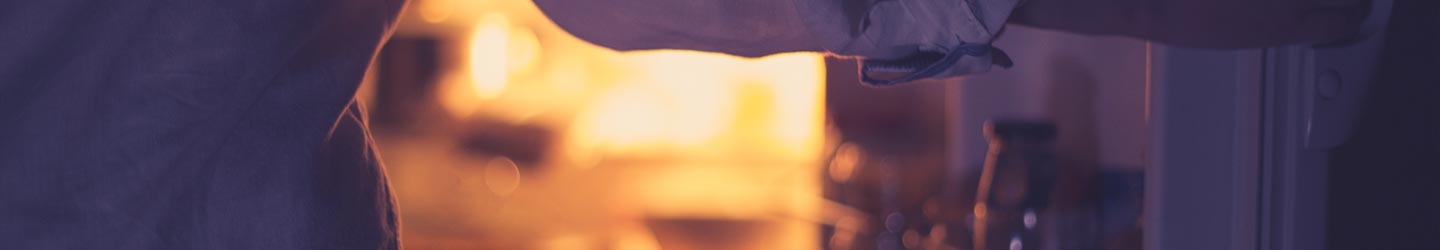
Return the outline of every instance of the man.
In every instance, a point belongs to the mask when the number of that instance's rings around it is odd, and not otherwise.
[[[379,165],[371,151],[353,92],[403,4],[403,0],[55,0],[33,1],[0,1],[0,249],[398,249],[394,209]]]
[[[56,0],[0,2],[0,244],[11,249],[398,249],[394,209],[353,95],[363,73],[403,5],[403,0]],[[859,0],[591,1],[539,0],[539,5],[559,24],[582,38],[618,49],[681,48],[754,56],[787,51],[828,51],[867,58],[867,80],[877,84],[893,84],[924,77],[940,77],[981,72],[1006,63],[1002,51],[989,47],[1018,0]],[[1226,5],[1215,1],[1089,0],[1096,5],[1077,9],[1065,0],[1036,0],[1020,7],[1020,22],[1079,31],[1211,44],[1205,40],[1236,34],[1269,34],[1266,29],[1245,33],[1211,26],[1223,8],[1203,8],[1194,16],[1141,15],[1155,11],[1187,14],[1193,4]],[[1343,32],[1322,27],[1261,38],[1220,39],[1217,46],[1249,46],[1328,39]],[[1255,9],[1225,28],[1246,29],[1278,10],[1290,11],[1294,5],[1278,4]],[[1278,15],[1277,28],[1310,27],[1309,14]],[[1233,8],[1249,10],[1252,1],[1228,0]],[[1334,18],[1344,27],[1349,17],[1342,14]],[[1138,20],[1133,27],[1108,24]],[[1275,3],[1306,2],[1301,0],[1268,0]]]

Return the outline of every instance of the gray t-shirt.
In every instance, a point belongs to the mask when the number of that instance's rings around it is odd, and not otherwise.
[[[394,208],[353,97],[364,71],[404,3],[400,0],[0,0],[0,249],[393,249],[398,247]]]

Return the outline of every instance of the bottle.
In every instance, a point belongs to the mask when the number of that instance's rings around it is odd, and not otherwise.
[[[1057,170],[1054,144],[1057,133],[1054,123],[1046,120],[998,119],[987,122],[985,130],[990,146],[977,191],[974,213],[975,218],[974,243],[975,250],[998,250],[1041,249],[1040,229],[1041,224],[1036,222],[1038,214],[1043,213],[1049,202],[1051,194],[1057,180]]]

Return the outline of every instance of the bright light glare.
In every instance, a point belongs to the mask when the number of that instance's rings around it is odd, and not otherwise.
[[[509,44],[511,28],[510,21],[502,14],[492,13],[482,16],[476,24],[470,42],[470,71],[474,93],[480,98],[487,99],[496,97],[503,91],[508,80],[509,72],[507,59],[509,59],[507,52],[510,48]]]
[[[445,109],[458,118],[465,118],[481,107],[483,102],[492,101],[502,95],[516,81],[534,80],[521,77],[533,75],[537,70],[541,56],[541,45],[535,31],[528,27],[514,23],[503,13],[488,13],[483,15],[475,22],[468,41],[468,71],[455,77],[447,77],[440,83],[443,90],[440,97]],[[511,113],[524,113],[522,109],[532,107],[536,105],[512,105],[506,110],[517,111]]]
[[[817,152],[822,123],[823,60],[816,54],[802,53],[775,55],[762,58],[743,58],[719,54],[684,51],[650,51],[623,54],[616,58],[637,71],[610,91],[601,95],[576,124],[575,136],[608,150],[638,149],[637,146],[671,146],[714,149],[718,144],[745,144],[749,147],[796,158],[807,157]]]

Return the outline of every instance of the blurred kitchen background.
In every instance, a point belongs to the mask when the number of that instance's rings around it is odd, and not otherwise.
[[[1000,43],[1017,61],[1016,69],[959,80],[925,82],[890,88],[868,88],[857,82],[855,62],[805,52],[752,58],[686,51],[617,52],[583,42],[553,25],[527,0],[418,0],[411,3],[360,91],[401,211],[402,236],[409,249],[972,249],[976,190],[989,146],[982,124],[996,116],[1051,120],[1060,132],[1052,145],[1061,177],[1047,211],[1026,213],[1025,224],[1046,243],[1025,245],[1016,237],[1010,249],[1139,249],[1145,94],[1145,44],[1135,39],[1086,37],[1012,26]]]

